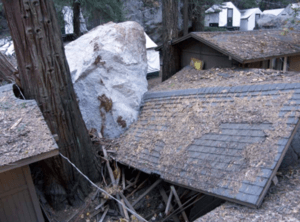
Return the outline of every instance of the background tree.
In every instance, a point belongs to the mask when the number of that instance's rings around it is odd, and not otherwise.
[[[163,31],[163,49],[162,47],[163,60],[162,81],[164,81],[169,78],[176,73],[179,69],[179,56],[177,48],[171,45],[172,40],[177,38],[178,36],[178,0],[163,0],[162,3],[162,11],[163,17],[162,15]]]
[[[73,21],[74,33],[76,37],[79,37],[81,35],[80,24],[80,2],[77,0],[73,0]]]
[[[69,69],[63,48],[61,33],[57,22],[55,9],[52,0],[2,0],[16,52],[21,84],[26,99],[35,99],[37,102],[52,133],[58,135],[58,141],[59,151],[70,159],[85,174],[94,181],[98,179],[99,175],[95,169],[92,145],[84,122],[81,115],[74,91]],[[45,181],[44,187],[48,200],[52,206],[58,209],[64,206],[67,201],[72,204],[79,204],[84,197],[89,191],[90,188],[87,182],[67,162],[59,157],[54,157],[43,162],[44,167],[42,168]]]
[[[61,13],[63,6],[69,6],[73,8],[74,20],[74,33],[76,32],[75,29],[76,24],[79,24],[79,14],[76,14],[76,10],[78,13],[78,9],[80,6],[81,11],[86,19],[87,20],[88,28],[90,29],[110,21],[117,22],[124,21],[123,5],[121,0],[54,0],[55,6],[58,13]],[[63,29],[63,17],[64,16],[60,15],[59,23]]]

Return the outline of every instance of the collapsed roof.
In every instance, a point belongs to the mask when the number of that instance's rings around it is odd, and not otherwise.
[[[284,32],[281,30],[261,30],[257,31],[248,31],[240,32],[242,31],[218,32],[193,32],[172,42],[173,45],[179,44],[191,38],[195,39],[207,45],[241,63],[247,63],[269,59],[269,58],[280,57],[296,55],[300,55],[300,37],[299,39],[300,31],[294,31]]]
[[[300,207],[299,203],[300,197],[300,176],[299,165],[297,165],[287,170],[281,170],[279,173],[279,183],[271,188],[270,189],[260,209],[253,209],[232,203],[228,202],[208,213],[199,219],[195,220],[195,222],[207,222],[216,221],[221,222],[230,221],[234,222],[239,221],[300,221]]]
[[[0,172],[4,172],[4,171],[25,165],[44,159],[51,157],[58,154],[58,148],[37,104],[35,100],[22,100],[16,98],[12,90],[12,84],[0,87],[0,140]]]
[[[293,83],[299,80],[299,73],[290,73],[283,75],[277,71],[263,70],[238,70],[226,69],[195,71],[191,68],[186,68],[163,83],[167,87],[160,91],[152,91],[145,94],[143,107],[138,121],[120,138],[117,150],[117,160],[127,165],[134,167],[147,173],[153,173],[170,182],[214,196],[252,207],[260,206],[274,176],[289,146],[298,125],[298,119],[300,115],[300,83]],[[189,87],[189,79],[185,82],[183,76],[189,76],[193,80]],[[175,83],[177,78],[182,80],[183,88]],[[252,77],[253,81],[242,81],[247,79]],[[216,82],[218,86],[211,86]],[[200,85],[205,80],[206,84]]]

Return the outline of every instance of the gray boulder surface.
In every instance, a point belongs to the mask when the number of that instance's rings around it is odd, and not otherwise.
[[[161,44],[162,42],[163,27],[162,26],[162,0],[147,0],[149,1],[141,0],[122,0],[123,2],[125,17],[126,20],[135,21],[139,23],[140,25],[144,27],[145,31],[156,44]],[[178,2],[178,29],[180,30],[182,29],[183,21],[181,10],[183,8],[183,4],[180,2]]]
[[[111,22],[97,27],[81,37],[65,46],[65,51],[70,69],[75,91],[77,95],[80,109],[84,120],[88,129],[94,128],[106,138],[113,138],[117,137],[127,129],[137,118],[143,95],[147,90],[147,82],[146,78],[147,70],[147,63],[144,30],[138,23],[134,22],[114,23]]]
[[[259,28],[263,29],[267,29],[271,28],[273,29],[292,30],[300,30],[300,18],[292,16],[278,16],[266,14],[267,15],[262,15],[260,19],[257,21],[258,25]]]

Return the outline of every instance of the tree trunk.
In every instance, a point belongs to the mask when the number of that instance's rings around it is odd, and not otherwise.
[[[188,12],[189,4],[189,0],[184,0],[183,17],[184,22],[183,20],[183,22],[184,36],[188,34],[188,27],[189,29],[188,24],[189,19]]]
[[[86,175],[92,180],[96,181],[99,177],[94,166],[94,158],[92,146],[85,124],[83,120],[77,103],[68,65],[63,48],[62,39],[53,2],[50,0],[2,0],[5,10],[11,34],[14,44],[17,58],[21,84],[26,99],[35,99],[39,106],[52,133],[58,135],[58,141],[59,151],[66,156]],[[56,209],[60,209],[65,205],[67,201],[72,204],[80,204],[80,200],[89,192],[90,187],[84,178],[77,173],[68,162],[59,157],[55,157],[44,161],[43,174],[47,179],[44,185],[46,196],[51,205]]]
[[[198,0],[194,6],[194,13],[192,23],[192,30],[195,31],[204,31],[204,25],[205,13],[204,6]]]
[[[0,52],[0,79],[5,80],[5,81],[10,83],[12,82],[16,82],[15,76],[14,75],[17,71],[13,65],[9,62],[7,58],[4,54]]]
[[[178,0],[162,0],[163,20],[163,66],[162,81],[166,80],[176,73],[179,69],[179,53],[177,47],[172,46],[171,43],[172,40],[177,38],[178,36]]]
[[[77,38],[81,35],[80,26],[80,2],[77,1],[79,0],[74,0],[73,5],[73,24],[75,37]]]

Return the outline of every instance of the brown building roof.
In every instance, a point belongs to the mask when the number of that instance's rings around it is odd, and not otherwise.
[[[242,79],[241,71],[225,70],[217,70],[220,72],[212,74],[210,78],[206,80],[206,86],[202,85],[203,79],[199,78],[193,85],[199,87],[189,88],[187,82],[182,82],[178,89],[171,84],[167,85],[173,90],[148,92],[144,97],[144,104],[138,121],[120,138],[117,159],[121,162],[146,172],[158,174],[165,180],[208,194],[253,207],[260,206],[264,197],[293,137],[300,113],[300,83],[292,80],[299,80],[299,75],[288,73],[286,78],[280,78],[276,71],[270,72],[267,77],[263,71],[258,75],[269,80],[262,83],[258,81],[238,83]],[[223,81],[216,81],[219,73]],[[190,78],[195,78],[199,75],[195,72]],[[278,83],[274,83],[271,76],[275,77]],[[171,79],[180,78],[178,74]],[[216,86],[212,86],[214,82],[218,82]],[[232,78],[231,83],[226,78]],[[180,88],[185,84],[187,88]]]
[[[300,55],[300,37],[299,39],[300,31],[291,31],[285,32],[281,30],[260,30],[258,31],[245,31],[243,32],[239,31],[217,32],[194,32],[187,35],[172,42],[173,46],[188,39],[193,38],[209,46],[222,53],[231,57],[237,61],[241,63],[246,63],[258,61],[276,57],[281,57],[295,55]]]
[[[4,172],[4,171],[25,165],[56,155],[58,155],[58,148],[37,104],[34,100],[25,100],[17,99],[14,95],[11,84],[0,87],[0,166],[0,172]]]

